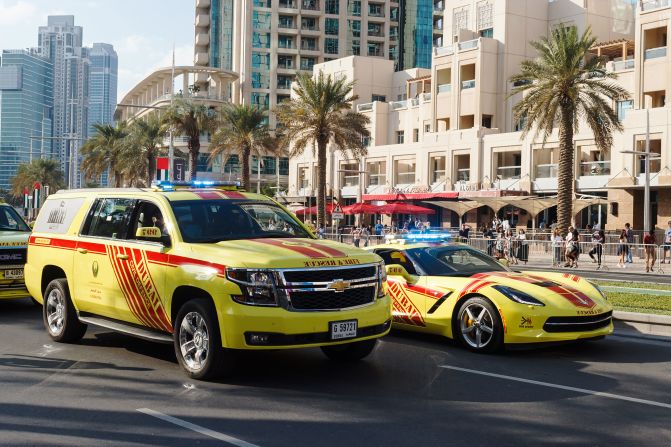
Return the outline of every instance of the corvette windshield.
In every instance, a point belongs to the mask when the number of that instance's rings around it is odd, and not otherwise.
[[[426,275],[433,276],[470,276],[474,274],[488,272],[507,271],[507,269],[493,258],[477,250],[461,246],[440,246],[436,247],[426,247],[410,249],[407,252],[409,256],[423,271]]]
[[[184,242],[199,243],[212,243],[229,240],[260,238],[311,238],[310,234],[289,214],[279,207],[271,203],[257,202],[240,202],[229,200],[196,200],[192,201],[177,201],[171,203]]]

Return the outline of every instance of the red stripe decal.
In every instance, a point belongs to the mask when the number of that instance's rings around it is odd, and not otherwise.
[[[82,248],[87,250],[90,252],[98,254],[106,254],[106,247],[104,244],[89,242],[79,241],[77,244],[77,248]]]
[[[242,193],[234,191],[220,191],[221,194],[230,199],[244,199],[246,198]]]
[[[206,191],[190,191],[192,192],[196,195],[202,199],[208,200],[212,200],[221,199],[223,198],[221,194],[220,194],[216,191],[208,191],[204,190]]]
[[[319,250],[328,254],[331,256],[338,257],[347,257],[346,253],[332,247],[319,243],[313,242],[309,242],[311,248],[313,248]]]

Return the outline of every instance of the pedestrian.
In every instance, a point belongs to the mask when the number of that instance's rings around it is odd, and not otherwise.
[[[518,246],[517,251],[517,256],[516,254],[517,259],[523,261],[526,266],[528,259],[528,242],[526,237],[526,233],[524,229],[519,229],[517,237]]]
[[[500,231],[497,234],[497,238],[495,242],[496,258],[499,259],[505,258],[505,254],[506,244],[504,232]]]
[[[381,225],[381,220],[377,220],[377,222],[375,226],[375,235],[377,236],[381,236],[384,228],[382,224]]]
[[[671,222],[670,220],[667,224],[668,226],[664,234],[663,258],[660,262],[662,264],[666,262],[666,259],[668,254],[671,250]],[[671,259],[669,259],[668,263],[671,263]]]
[[[368,227],[369,226],[363,226],[361,233],[361,237],[363,238],[364,242],[364,247],[368,247],[370,240],[370,231]]]
[[[656,250],[657,248],[654,227],[645,234],[643,239],[646,261],[646,272],[654,271],[654,266],[656,259]]]
[[[360,245],[361,234],[361,230],[359,227],[355,227],[352,232],[353,239],[353,243],[355,247],[359,247]]]
[[[563,267],[578,268],[579,243],[577,230],[572,227],[569,227],[569,232],[566,237],[565,252],[566,262]]]
[[[554,228],[553,231],[552,245],[553,249],[553,267],[559,267],[561,263],[561,256],[562,252],[563,240],[561,234],[557,228]]]
[[[625,229],[627,242],[629,246],[629,250],[627,251],[627,255],[626,262],[629,263],[633,263],[632,250],[633,252],[632,246],[634,242],[634,233],[629,223],[625,223]],[[669,222],[669,223],[671,227],[671,222]]]
[[[494,232],[491,227],[491,224],[487,224],[489,225],[485,227],[484,226],[482,230],[483,234],[483,238],[488,239],[487,242],[487,254],[491,256],[493,255],[494,244],[494,240],[496,237]]]
[[[516,241],[512,233],[512,230],[508,229],[506,233],[506,245],[507,251],[506,249],[507,258],[510,264],[518,264],[516,256]]]
[[[593,247],[588,253],[593,262],[597,263],[597,270],[601,269],[602,257],[603,249],[603,245],[605,238],[605,234],[603,230],[597,230],[592,233],[592,239]],[[594,255],[596,254],[596,260]]]
[[[325,230],[324,226],[320,225],[317,229],[317,235],[318,239],[324,239],[325,235]]]
[[[462,242],[467,242],[468,240],[471,227],[465,223],[462,223],[461,228],[459,231],[459,235],[461,243]]]
[[[626,236],[626,232],[627,231],[623,230],[620,235],[617,250],[617,255],[619,256],[618,267],[625,268],[626,255],[629,248],[627,242]]]

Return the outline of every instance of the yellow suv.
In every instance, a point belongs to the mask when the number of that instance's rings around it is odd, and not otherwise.
[[[358,360],[373,352],[377,339],[389,332],[391,320],[390,299],[386,293],[385,270],[378,255],[334,242],[318,240],[292,214],[267,197],[202,182],[207,188],[183,188],[161,183],[159,189],[110,189],[61,191],[49,197],[40,211],[29,243],[25,282],[32,296],[43,304],[43,317],[47,331],[55,341],[74,342],[83,336],[89,323],[147,339],[173,343],[178,361],[191,378],[204,379],[231,372],[237,350],[320,347],[329,358],[337,360]]]
[[[26,256],[27,246],[31,230],[13,207],[8,204],[0,202],[0,299],[8,299],[27,298],[30,296],[24,284],[24,265],[26,261]]]

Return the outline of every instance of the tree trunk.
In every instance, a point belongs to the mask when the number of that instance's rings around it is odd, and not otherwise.
[[[318,226],[325,228],[326,226],[326,168],[327,156],[326,152],[327,146],[327,142],[324,138],[320,138],[317,143],[317,147],[318,155],[317,153],[318,183],[317,201],[318,221]]]
[[[200,143],[199,136],[189,138],[190,139],[190,180],[192,181],[197,179],[197,167],[198,159],[200,148]]]
[[[116,188],[118,188],[122,187],[122,176],[120,172],[115,170],[114,171],[114,183]]]
[[[574,172],[573,120],[574,110],[569,106],[565,106],[560,109],[561,115],[560,119],[559,136],[560,150],[558,172],[558,198],[557,213],[558,219],[557,226],[562,234],[566,233],[569,226],[571,225],[572,215]]]
[[[147,164],[148,162],[147,171],[147,187],[150,187],[153,181],[156,180],[156,159],[155,154],[153,149],[147,149]]]
[[[250,177],[250,150],[245,144],[242,149],[241,157],[242,159],[242,187],[246,192],[251,192]]]

